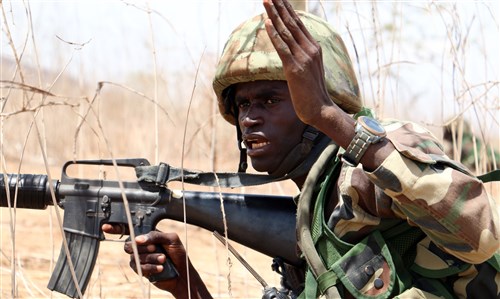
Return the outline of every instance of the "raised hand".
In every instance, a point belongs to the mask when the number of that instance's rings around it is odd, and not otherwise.
[[[325,105],[330,106],[335,105],[331,100],[328,93],[325,82],[321,47],[304,26],[301,20],[288,1],[284,0],[264,0],[264,6],[269,18],[266,22],[266,29],[271,40],[281,60],[296,113],[304,123],[314,125],[314,121],[318,119],[321,114],[321,110]]]

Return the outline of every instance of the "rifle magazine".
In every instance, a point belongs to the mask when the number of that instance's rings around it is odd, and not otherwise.
[[[65,233],[74,270],[79,287],[82,294],[83,295],[90,279],[98,253],[100,243],[99,239],[89,236],[68,232],[66,231]],[[73,298],[78,297],[78,290],[72,277],[71,267],[67,260],[66,253],[62,245],[58,260],[47,287],[51,290],[61,293]]]

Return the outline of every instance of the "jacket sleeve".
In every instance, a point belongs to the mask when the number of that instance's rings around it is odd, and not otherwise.
[[[398,214],[402,213],[409,223],[419,226],[433,241],[445,251],[469,263],[478,264],[490,258],[499,248],[498,210],[493,199],[486,191],[482,182],[469,173],[467,169],[458,163],[447,158],[436,138],[430,133],[414,123],[391,122],[387,124],[388,139],[393,143],[396,149],[375,171],[366,174],[373,183],[384,190],[384,193],[391,197],[399,210]]]

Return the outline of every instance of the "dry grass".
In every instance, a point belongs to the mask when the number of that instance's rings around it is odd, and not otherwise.
[[[137,24],[146,28],[145,41],[136,41],[147,45],[153,65],[147,70],[132,70],[115,81],[93,77],[89,69],[109,66],[85,65],[82,77],[69,70],[94,45],[86,40],[65,36],[62,40],[38,39],[37,23],[44,10],[31,10],[30,1],[23,5],[14,1],[4,1],[0,4],[2,9],[2,47],[0,121],[0,170],[5,173],[42,173],[58,179],[64,161],[76,159],[143,157],[154,163],[162,161],[192,169],[234,171],[238,160],[234,129],[226,124],[217,112],[210,84],[218,49],[210,49],[195,57],[187,54],[177,59],[190,61],[191,68],[165,69],[161,62],[162,52],[170,52],[159,45],[161,40],[171,38],[169,28],[181,25],[170,24],[165,10],[147,14],[144,3],[134,6],[124,2],[118,4],[119,11],[132,10],[138,15]],[[498,57],[491,57],[490,49],[499,50],[497,5],[479,2],[465,10],[461,6],[434,2],[402,3],[311,2],[309,8],[321,15],[325,13],[344,38],[358,71],[366,105],[374,107],[380,116],[404,118],[425,124],[440,137],[444,127],[454,119],[460,134],[463,120],[470,124],[478,145],[473,165],[481,173],[492,165],[488,152],[499,149],[499,114]],[[0,298],[64,298],[58,294],[49,292],[46,287],[61,241],[55,210],[52,206],[46,211],[1,209]],[[234,258],[227,264],[229,253],[207,231],[166,220],[160,223],[159,229],[178,232],[188,245],[190,256],[215,296],[219,298],[259,298],[261,287]],[[146,297],[157,298],[167,295],[141,282],[128,266],[128,256],[122,252],[122,242],[103,242],[86,298],[141,298],[145,295],[140,286],[146,286]],[[270,258],[236,244],[237,248],[271,285],[279,285],[279,277],[270,271]],[[240,191],[279,194],[291,194],[297,191],[290,184],[283,184],[244,189]],[[463,137],[459,134],[450,145],[450,153],[459,160]],[[43,52],[41,42],[62,44],[60,53]],[[39,61],[51,55],[56,56],[52,70],[43,68]],[[20,31],[19,17],[14,20],[14,15],[21,15],[28,29]],[[493,195],[498,199],[498,184],[489,184]],[[71,44],[70,40],[84,40],[78,45]],[[133,48],[129,48],[130,58],[135,59]],[[432,33],[419,27],[433,27]],[[414,74],[424,74],[417,81]],[[185,53],[191,53],[188,44]]]

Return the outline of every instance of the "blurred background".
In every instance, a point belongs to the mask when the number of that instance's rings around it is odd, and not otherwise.
[[[116,0],[100,1],[11,1],[1,1],[0,136],[0,168],[3,173],[40,173],[58,179],[65,160],[84,159],[142,157],[154,164],[162,161],[176,166],[209,171],[236,171],[239,158],[235,130],[220,117],[211,85],[215,67],[227,37],[236,26],[245,20],[264,11],[261,1],[248,0],[120,1]],[[498,167],[500,159],[499,100],[499,1],[294,1],[295,8],[312,12],[328,20],[344,39],[357,73],[365,105],[374,109],[380,118],[408,119],[424,125],[443,141],[450,156],[461,161],[479,174]],[[60,239],[54,207],[49,207],[47,211],[37,211],[1,209],[0,297],[42,298],[54,296],[45,287],[59,251]],[[260,298],[261,287],[231,256],[205,230],[163,220],[160,229],[178,231],[187,243],[193,260],[217,298]],[[90,289],[86,296],[105,298],[144,298],[140,281],[128,267],[128,257],[121,251],[122,243],[104,242]],[[270,259],[243,247],[238,247],[270,284],[279,285],[279,278],[270,269]],[[232,191],[293,195],[298,192],[291,183],[284,183]],[[152,287],[148,292],[149,297],[165,296]],[[487,185],[498,199],[498,184]]]

